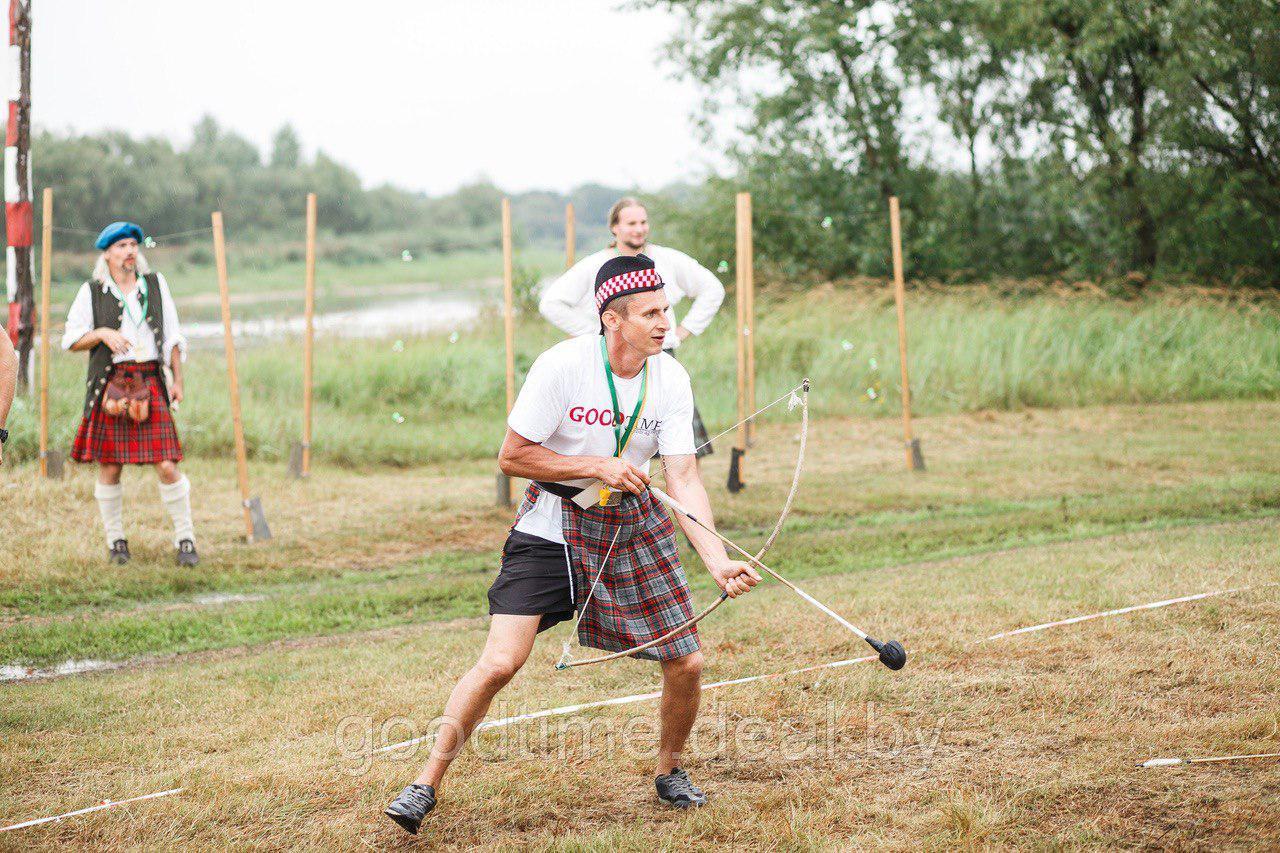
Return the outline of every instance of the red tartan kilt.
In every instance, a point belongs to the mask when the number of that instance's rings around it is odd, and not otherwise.
[[[148,385],[150,393],[150,412],[147,421],[138,424],[127,416],[111,417],[104,412],[100,397],[88,418],[83,418],[73,445],[71,457],[78,462],[94,462],[114,464],[148,464],[167,460],[180,461],[183,456],[176,429],[158,374],[159,364],[154,362],[121,362],[113,370],[137,374]]]
[[[580,508],[571,500],[562,500],[562,530],[576,577],[575,604],[582,615],[577,627],[580,644],[610,652],[625,650],[655,640],[685,623],[694,615],[688,584],[678,554],[673,521],[648,493],[636,497],[624,492],[619,506]],[[701,647],[696,624],[654,648],[634,653],[633,657],[654,660],[674,659],[694,653]],[[522,512],[535,503],[541,490],[536,483],[530,486]],[[608,554],[605,572],[598,571]]]

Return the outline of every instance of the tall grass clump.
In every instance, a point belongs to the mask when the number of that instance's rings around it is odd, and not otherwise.
[[[1238,305],[1206,297],[1160,294],[1127,301],[1050,295],[996,296],[968,291],[911,291],[907,302],[914,409],[924,415],[961,411],[1280,397],[1280,310],[1273,305]],[[490,311],[469,329],[400,341],[320,339],[317,343],[314,448],[319,459],[350,466],[377,464],[405,466],[431,461],[494,456],[505,427],[504,355],[500,319]],[[812,407],[815,415],[869,417],[896,416],[900,399],[895,315],[892,299],[883,291],[829,286],[792,294],[760,294],[755,332],[758,403],[765,404],[808,375],[813,381]],[[293,341],[244,348],[238,355],[249,450],[258,459],[284,460],[301,430],[301,345]],[[200,349],[187,361],[187,400],[176,417],[187,454],[230,457],[233,443],[223,359],[219,349]],[[679,358],[692,375],[699,405],[712,433],[735,420],[735,351],[731,299],[708,331],[679,349]],[[51,433],[53,448],[69,448],[78,421],[84,372],[84,357],[56,354],[52,364]],[[537,316],[525,313],[517,323],[517,382],[537,355],[562,337]],[[36,454],[35,399],[18,402],[11,419],[7,461],[31,460]],[[782,406],[769,415],[787,417]]]

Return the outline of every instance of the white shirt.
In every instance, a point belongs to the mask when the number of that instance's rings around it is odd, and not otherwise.
[[[561,342],[543,353],[534,363],[509,416],[508,425],[517,434],[565,456],[613,456],[616,448],[611,399],[600,346],[600,335],[592,333]],[[622,457],[648,473],[652,456],[692,455],[695,451],[692,424],[693,398],[689,375],[671,355],[660,353],[647,359],[648,377],[645,404]],[[534,507],[522,516],[515,529],[554,542],[563,543],[560,497],[542,491]],[[629,420],[639,398],[642,373],[628,379],[613,377],[620,411]],[[586,487],[593,479],[564,481],[569,486]]]
[[[643,253],[654,261],[657,272],[665,283],[664,291],[671,306],[668,315],[671,328],[664,342],[664,348],[672,349],[680,345],[674,308],[685,297],[693,298],[693,303],[680,324],[694,335],[701,334],[712,321],[724,298],[724,287],[716,276],[682,251],[648,243]],[[599,332],[600,323],[594,300],[594,287],[596,275],[605,262],[620,255],[616,248],[608,248],[584,258],[551,283],[541,295],[539,309],[546,319],[570,335],[594,334]]]
[[[119,331],[133,347],[124,354],[113,354],[113,363],[128,361],[142,362],[160,360],[164,364],[170,364],[171,352],[175,346],[179,347],[181,360],[185,362],[188,344],[181,331],[175,304],[164,276],[156,274],[162,303],[162,318],[165,337],[163,360],[158,354],[154,334],[146,321],[140,296],[143,281],[139,275],[137,285],[125,296],[114,282],[105,283],[84,282],[69,310],[61,347],[67,351],[86,334],[95,330],[90,286],[107,287],[121,302],[121,321]]]

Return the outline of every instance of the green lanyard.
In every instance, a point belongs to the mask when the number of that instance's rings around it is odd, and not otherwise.
[[[145,279],[138,278],[137,288],[141,298],[141,318],[134,320],[129,301],[118,287],[113,280],[109,286],[121,301],[123,310],[135,327],[140,328],[143,324],[147,315],[149,301],[146,283]]]
[[[617,419],[621,416],[618,399],[604,335],[600,339],[600,346],[605,368],[606,377],[611,396],[614,420],[612,425],[615,435],[615,456],[620,458],[630,440],[645,403],[647,392],[647,360],[642,368],[640,393],[636,406],[624,429]]]

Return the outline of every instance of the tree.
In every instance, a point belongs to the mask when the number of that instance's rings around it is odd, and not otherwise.
[[[912,0],[905,4],[899,17],[897,45],[900,62],[906,72],[936,96],[938,103],[938,116],[962,145],[968,160],[969,178],[972,190],[971,205],[975,216],[980,213],[981,177],[978,149],[982,141],[997,142],[1001,134],[999,96],[1009,80],[1007,61],[999,45],[983,33],[987,22],[979,0]]]
[[[1280,5],[1262,0],[1179,0],[1172,18],[1175,27],[1172,39],[1176,52],[1171,90],[1177,107],[1172,130],[1173,141],[1202,162],[1222,167],[1234,176],[1246,199],[1267,217],[1280,216]]]
[[[212,116],[206,115],[196,125],[193,132],[193,140],[189,150],[192,155],[232,171],[244,171],[261,165],[261,154],[252,142],[232,132],[223,130]]]
[[[367,198],[356,173],[320,151],[316,155],[309,177],[313,187],[319,198],[317,216],[338,233],[359,232],[366,230],[373,217],[369,210]]]
[[[274,134],[269,161],[271,168],[293,170],[301,164],[302,156],[301,142],[295,129],[289,124],[285,124]]]
[[[736,94],[736,105],[708,100],[712,118],[716,112],[735,108],[746,116],[741,125],[744,152],[767,147],[779,152],[791,142],[810,148],[852,174],[873,182],[884,199],[896,193],[904,163],[900,123],[904,79],[894,62],[892,13],[882,4],[869,0],[644,0],[641,5],[661,7],[682,13],[687,25],[686,35],[672,43],[669,54],[687,74],[713,92],[726,91]]]
[[[1168,100],[1163,91],[1170,54],[1168,3],[1137,0],[1052,0],[1043,4],[1022,0],[993,0],[992,34],[1013,57],[1028,88],[1015,109],[1049,140],[1082,181],[1098,180],[1126,245],[1122,254],[1129,269],[1151,270],[1158,260],[1158,226],[1146,174],[1168,112]]]

